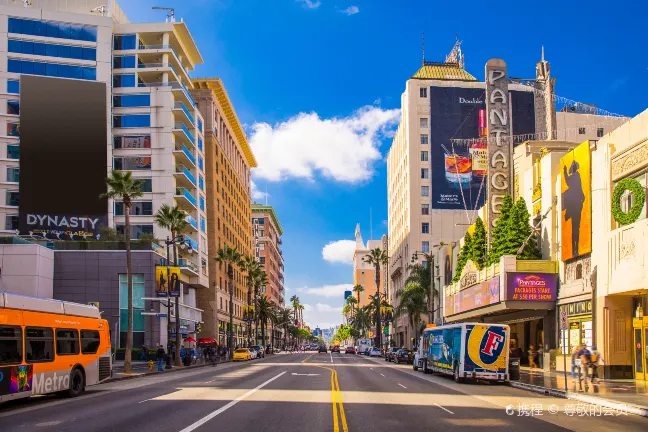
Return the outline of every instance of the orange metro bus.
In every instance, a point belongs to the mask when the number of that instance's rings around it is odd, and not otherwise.
[[[110,378],[112,365],[110,337],[110,329],[107,321],[101,318],[99,310],[93,306],[42,298],[38,298],[0,292],[0,402],[55,392],[64,392],[71,396],[76,396],[82,393],[86,386],[97,384]]]

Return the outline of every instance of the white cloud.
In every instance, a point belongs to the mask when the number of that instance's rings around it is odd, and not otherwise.
[[[341,12],[346,14],[350,16],[351,15],[357,14],[360,11],[358,7],[354,5],[352,5],[345,9],[340,11]]]
[[[269,197],[270,195],[258,189],[258,188],[254,181],[251,181],[251,197],[253,200],[257,200],[262,202],[263,204],[265,201],[266,197]]]
[[[312,327],[318,326],[321,328],[326,328],[333,327],[342,323],[343,322],[342,307],[337,307],[322,303],[318,303],[313,306],[308,304],[304,304],[304,318],[308,325]]]
[[[296,0],[297,2],[302,3],[303,7],[310,9],[314,9],[319,7],[321,4],[319,0]]]
[[[253,124],[249,142],[260,165],[255,170],[255,177],[276,181],[287,178],[303,178],[311,180],[317,174],[336,181],[352,183],[369,179],[373,173],[373,163],[382,158],[379,149],[381,139],[398,123],[400,116],[400,109],[385,110],[374,106],[365,106],[347,117],[322,118],[316,113],[301,113],[283,122],[272,125],[264,122]]]
[[[355,241],[349,240],[337,240],[339,241],[330,242],[323,247],[322,254],[323,259],[332,263],[342,263],[352,265],[353,263],[353,256],[356,244]]]
[[[321,287],[313,288],[304,287],[295,289],[299,293],[309,294],[311,295],[325,297],[338,297],[343,300],[344,291],[348,290],[352,290],[353,286],[352,284],[339,284],[337,285],[325,285]]]

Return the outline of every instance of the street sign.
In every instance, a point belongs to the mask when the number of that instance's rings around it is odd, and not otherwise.
[[[371,338],[374,336],[374,333],[371,331],[368,332],[368,337]]]
[[[560,328],[563,329],[567,329],[568,325],[568,312],[566,308],[561,308],[560,311]]]
[[[165,313],[156,313],[155,316],[159,318],[166,318],[169,316]]]
[[[385,336],[388,336],[389,334],[389,327],[387,326],[385,326],[383,332]]]

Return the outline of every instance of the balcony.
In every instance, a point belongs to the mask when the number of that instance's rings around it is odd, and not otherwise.
[[[186,87],[182,82],[173,82],[171,86],[173,90],[178,92],[179,94],[181,91],[181,97],[183,97],[185,102],[193,107],[195,107],[195,102],[193,98]]]
[[[188,224],[184,231],[190,231],[188,232],[194,231],[198,232],[198,224],[195,218],[194,219],[191,215],[187,215],[185,219]]]
[[[189,250],[193,251],[190,253],[194,253],[198,251],[198,243],[194,239],[189,236],[185,234],[184,236],[185,242],[185,243],[189,249]]]
[[[174,135],[184,141],[188,141],[191,145],[195,147],[195,139],[193,135],[186,126],[183,122],[175,122],[173,129]]]
[[[177,101],[174,104],[173,112],[178,114],[181,119],[186,121],[188,124],[193,126],[195,122],[193,115],[192,115],[183,102]]]
[[[180,304],[180,316],[181,320],[185,320],[190,321],[195,323],[198,322],[202,322],[202,310],[186,305]],[[188,332],[193,333],[192,329],[190,328]]]
[[[174,176],[176,179],[176,185],[183,187],[192,188],[196,188],[196,181],[194,176],[189,169],[185,166],[181,164],[176,164],[174,171]]]
[[[6,181],[9,182],[15,183],[19,183],[19,169],[11,168],[12,169],[7,169],[7,177]]]
[[[10,159],[15,160],[19,160],[20,158],[20,147],[17,145],[7,145],[7,158]]]
[[[181,271],[183,271],[188,274],[193,276],[198,275],[199,271],[198,265],[194,263],[188,259],[184,258],[179,258],[178,261],[178,265],[181,269]]]
[[[644,218],[631,224],[625,225],[610,231],[608,235],[607,260],[609,264],[609,280],[613,281],[607,289],[610,294],[621,294],[628,295],[633,292],[645,289],[648,278],[648,241],[648,219]]]
[[[183,144],[179,143],[176,143],[173,153],[176,158],[176,161],[185,165],[191,165],[194,169],[196,166],[196,162],[195,157],[191,151]]]
[[[181,208],[193,210],[197,210],[197,201],[195,197],[188,189],[180,187],[175,187],[175,193],[174,197],[180,206]]]

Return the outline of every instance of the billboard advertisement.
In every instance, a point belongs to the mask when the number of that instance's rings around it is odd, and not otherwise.
[[[90,81],[23,75],[21,79],[20,117],[21,131],[20,141],[19,232],[23,235],[34,235],[63,240],[96,238],[101,228],[107,224],[107,200],[98,198],[106,189],[108,131],[106,84]]]
[[[562,157],[560,170],[561,182],[561,257],[564,261],[592,252],[591,210],[591,167],[589,141],[585,141]]]
[[[506,276],[507,282],[507,296],[506,300],[510,301],[515,300],[535,302],[538,301],[556,301],[557,291],[557,274],[549,273],[528,273],[508,272]]]
[[[445,310],[444,312],[447,316],[468,311],[500,302],[500,275],[493,278],[458,292],[445,298]]]
[[[466,343],[465,362],[464,369],[477,372],[484,371],[495,371],[499,373],[505,373],[507,368],[507,362],[509,326],[481,324],[483,325],[466,325]]]
[[[156,266],[156,293],[157,297],[168,297],[170,292],[170,297],[179,297],[180,293],[180,267],[173,266],[169,267],[165,266]]]

